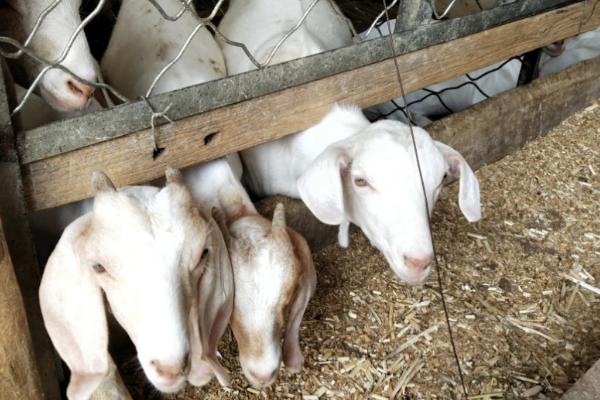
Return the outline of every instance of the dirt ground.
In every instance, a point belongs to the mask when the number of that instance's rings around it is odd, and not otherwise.
[[[468,224],[457,209],[457,185],[447,188],[437,204],[433,219],[435,243],[443,272],[443,282],[456,344],[470,399],[521,398],[559,398],[600,356],[600,306],[596,287],[600,286],[600,106],[596,104],[569,119],[545,137],[528,144],[525,148],[477,172],[482,192],[483,219],[475,224]],[[348,251],[332,245],[313,255],[318,275],[318,290],[310,304],[302,327],[301,340],[306,361],[303,373],[289,376],[283,368],[275,386],[262,392],[250,388],[241,375],[234,342],[229,333],[220,349],[234,378],[231,388],[222,389],[214,382],[205,388],[190,388],[173,399],[331,398],[384,399],[450,399],[462,397],[456,364],[452,355],[434,273],[424,287],[409,287],[395,278],[381,255],[371,247],[363,234],[354,231]]]

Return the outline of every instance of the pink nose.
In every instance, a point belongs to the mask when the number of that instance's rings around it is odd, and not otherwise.
[[[251,379],[262,386],[269,384],[275,377],[279,371],[275,370],[270,373],[265,373],[249,372]]]
[[[413,269],[419,271],[425,270],[427,266],[428,266],[432,259],[432,257],[431,256],[419,257],[404,256],[404,260],[407,267],[411,269]]]
[[[95,88],[92,87],[73,79],[67,81],[67,85],[72,94],[78,96],[85,97],[86,99],[91,97],[94,92]]]

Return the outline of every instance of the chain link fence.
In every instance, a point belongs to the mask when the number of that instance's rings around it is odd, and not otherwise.
[[[219,31],[218,24],[227,9],[227,2],[223,0],[202,1],[180,0],[178,11],[168,13],[158,0],[148,0],[164,19],[176,23],[186,13],[195,15],[198,24],[181,43],[172,43],[179,48],[177,57],[166,61],[147,89],[145,97],[151,96],[156,85],[176,62],[190,44],[200,28],[206,27],[225,43],[241,48],[257,70],[269,65],[282,46],[306,20],[319,1],[329,2],[334,10],[345,19],[354,36],[354,43],[388,35],[385,23],[383,4],[377,1],[345,1],[319,0],[303,1],[303,13],[280,38],[265,58],[257,59],[244,43],[231,40]],[[21,94],[18,103],[12,110],[14,116],[28,103],[34,102],[40,81],[51,69],[59,69],[69,74],[77,81],[103,91],[107,99],[113,98],[118,103],[132,100],[120,93],[118,89],[100,79],[93,81],[83,78],[62,65],[78,36],[86,32],[92,53],[96,59],[101,60],[119,11],[119,3],[112,0],[84,1],[81,7],[82,19],[76,30],[70,34],[65,43],[58,44],[63,47],[56,59],[47,59],[31,50],[30,44],[35,40],[45,19],[57,18],[52,12],[62,3],[70,0],[53,0],[48,3],[36,19],[34,26],[22,42],[5,34],[0,37],[0,55],[6,59],[35,61],[42,69]],[[408,95],[407,102],[419,120],[413,122],[423,125],[431,119],[464,109],[470,105],[515,86],[523,57],[515,57],[448,82],[423,89]],[[433,10],[432,18],[438,19],[469,14],[479,10],[489,9],[504,2],[488,1],[484,3],[454,0],[450,2],[434,2],[430,5]],[[391,118],[406,119],[405,105],[398,98],[369,111],[372,118]],[[147,100],[148,107],[152,110],[150,124],[154,127],[156,118],[163,118],[169,122],[168,110],[155,110]],[[388,5],[390,15],[396,16],[399,1],[395,0]],[[56,119],[73,116],[68,113],[49,113],[47,119]],[[91,107],[92,112],[100,107]],[[110,99],[104,105],[111,105]]]

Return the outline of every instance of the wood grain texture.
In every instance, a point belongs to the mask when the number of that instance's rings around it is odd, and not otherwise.
[[[1,219],[0,222],[0,321],[2,321],[0,331],[0,398],[9,399],[43,399],[42,389],[33,351],[33,347],[23,301],[16,278],[13,265],[9,254]]]
[[[104,170],[118,186],[146,182],[161,176],[167,164],[181,168],[243,149],[302,130],[317,122],[330,108],[333,102],[354,102],[363,107],[374,105],[398,96],[399,92],[393,60],[389,59],[371,65],[180,120],[159,128],[159,145],[167,149],[156,159],[152,158],[152,132],[145,130],[29,164],[24,165],[24,181],[28,205],[31,210],[43,209],[90,197],[89,177],[93,170]],[[507,24],[496,28],[398,57],[405,88],[408,92],[446,80],[576,34],[581,24],[581,32],[600,26],[600,6],[592,16],[582,19],[583,3],[570,6]],[[205,138],[211,133],[217,133],[206,146]]]
[[[0,399],[6,393],[7,398],[24,398],[58,400],[60,396],[53,349],[43,323],[39,302],[38,291],[41,275],[35,255],[32,237],[27,217],[20,167],[15,146],[14,134],[9,115],[9,103],[14,104],[14,92],[7,93],[4,78],[8,78],[4,64],[0,58],[0,176],[0,217],[4,228],[2,240],[6,242],[7,247],[3,247],[4,260],[10,260],[10,266],[1,265],[0,300],[0,308],[6,306],[2,311],[0,327],[10,329],[0,332],[0,336],[10,342],[11,327],[24,330],[15,336],[22,346],[7,350],[15,350],[15,356],[24,357],[26,352],[35,356],[35,362],[22,366],[29,369],[33,379],[41,380],[42,396],[12,396],[11,392],[4,391],[3,382],[0,382]],[[6,375],[8,386],[19,383],[15,379],[24,379],[20,371],[21,366],[3,363],[0,359],[0,370],[5,366],[13,370],[3,371],[0,375],[0,380]],[[19,312],[15,298],[18,294],[24,307],[23,313]],[[38,389],[23,387],[27,391],[37,391]],[[21,319],[23,314],[27,319],[24,325]],[[18,335],[31,335],[27,341],[24,336]],[[22,383],[32,385],[28,381]],[[13,372],[18,375],[11,377]],[[14,273],[7,272],[8,268]]]
[[[581,377],[569,391],[561,397],[561,400],[595,400],[600,398],[600,361],[597,361],[586,373],[583,377]]]

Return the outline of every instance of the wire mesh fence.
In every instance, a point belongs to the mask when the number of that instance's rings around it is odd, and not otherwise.
[[[382,3],[375,1],[365,2],[347,1],[315,0],[302,2],[302,9],[298,19],[288,23],[289,29],[283,32],[267,54],[259,59],[242,42],[229,39],[218,29],[218,23],[226,12],[228,4],[223,0],[208,2],[195,2],[187,0],[165,2],[148,0],[163,19],[176,23],[185,15],[193,15],[197,25],[189,32],[185,32],[184,40],[170,44],[178,49],[174,58],[164,61],[162,66],[145,91],[144,97],[151,96],[166,72],[176,64],[195,38],[200,29],[207,28],[224,43],[241,48],[254,67],[260,69],[270,64],[281,48],[308,19],[318,2],[327,2],[336,13],[346,21],[356,43],[384,35],[382,28],[384,12]],[[74,31],[64,37],[66,43],[56,43],[61,50],[57,58],[49,58],[33,50],[31,45],[39,34],[40,27],[59,18],[58,12],[62,2],[74,3],[68,0],[47,1],[33,20],[29,15],[28,21],[36,20],[23,41],[5,34],[0,37],[0,55],[6,59],[23,61],[28,59],[37,63],[39,71],[30,82],[25,82],[25,90],[21,94],[18,104],[11,110],[14,116],[39,92],[40,81],[53,69],[60,69],[82,84],[102,90],[104,94],[103,106],[111,105],[111,99],[118,103],[133,100],[122,94],[120,90],[109,82],[104,83],[98,70],[97,79],[87,79],[65,66],[65,60],[80,36],[86,31],[92,54],[101,61],[119,12],[119,3],[115,1],[101,0],[97,2],[85,1],[81,7],[83,18]],[[474,76],[467,76],[467,81],[456,84],[423,89],[422,93],[410,95],[409,106],[416,106],[420,103],[431,104],[434,99],[445,113],[459,111],[448,104],[447,96],[464,96],[465,87],[471,87],[484,99],[498,92],[480,85],[487,77],[507,68],[514,72],[513,62],[507,61]],[[432,2],[433,18],[446,18],[452,9],[454,16],[467,14],[471,5],[466,1],[453,1],[447,4]],[[393,117],[403,111],[397,100],[379,108],[378,117]],[[169,120],[166,110],[154,110],[147,100],[148,107],[152,110],[152,127],[157,118],[165,117],[163,122]],[[487,2],[483,5],[477,1],[478,10],[488,9],[500,3]],[[391,15],[395,15],[398,5],[396,0],[387,5]],[[68,117],[73,114],[50,113],[52,119]],[[90,107],[92,111],[100,107]]]

